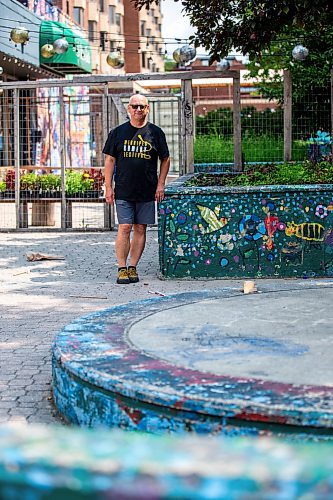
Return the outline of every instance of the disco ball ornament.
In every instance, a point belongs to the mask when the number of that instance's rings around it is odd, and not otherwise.
[[[10,38],[14,43],[21,44],[25,44],[29,39],[29,32],[26,28],[22,27],[18,27],[13,29],[12,29],[10,33]]]
[[[194,59],[196,56],[196,49],[188,45],[184,45],[179,49],[180,61],[181,62],[185,63],[190,61]]]
[[[53,44],[53,49],[55,53],[59,54],[63,54],[67,52],[69,47],[69,45],[66,39],[64,38],[60,38],[56,40],[55,40]]]
[[[217,64],[216,66],[217,70],[222,71],[224,71],[230,69],[230,64],[228,60],[226,59],[221,59]]]
[[[123,67],[124,65],[124,60],[121,55],[120,52],[116,51],[112,52],[110,52],[107,56],[107,64],[116,69],[119,69]]]
[[[300,61],[301,61],[305,60],[309,53],[308,49],[302,45],[297,45],[293,48],[292,53],[292,55],[295,60]]]
[[[41,47],[41,53],[42,57],[47,58],[51,58],[55,53],[55,49],[54,51],[53,45],[49,44],[46,44]]]
[[[173,58],[176,63],[181,63],[180,50],[180,48],[178,48],[174,50],[173,54]]]

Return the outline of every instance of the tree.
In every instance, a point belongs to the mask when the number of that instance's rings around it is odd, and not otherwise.
[[[253,59],[248,66],[250,79],[256,78],[259,93],[268,98],[283,102],[283,78],[282,69],[290,69],[293,83],[293,119],[297,126],[297,131],[302,132],[305,136],[312,135],[320,128],[330,131],[330,70],[333,65],[333,28],[328,28],[320,33],[315,29],[304,30],[293,27],[284,29],[277,40],[272,43],[267,51],[263,51],[260,57]],[[309,54],[304,61],[295,61],[292,56],[292,51],[296,44],[301,44],[308,48]]]
[[[330,0],[206,0],[181,0],[184,12],[189,18],[191,23],[196,29],[196,34],[191,38],[195,46],[203,46],[211,55],[211,60],[218,60],[226,55],[232,50],[239,51],[244,54],[248,54],[252,57],[260,55],[287,27],[297,27],[307,30],[314,30],[321,31],[333,24],[333,11]],[[131,0],[136,8],[140,9],[144,7],[148,8],[152,3],[159,4],[162,0]]]

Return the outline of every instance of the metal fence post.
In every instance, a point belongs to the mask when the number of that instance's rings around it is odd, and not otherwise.
[[[238,75],[233,77],[233,117],[234,139],[234,171],[238,172],[242,170],[242,155],[241,132],[241,112],[240,89],[240,74],[238,71]]]
[[[109,102],[108,85],[106,82],[104,85],[104,91],[102,95],[102,121],[103,141],[104,145],[108,136],[110,125],[110,118],[109,113],[115,112],[111,109],[115,107],[112,101],[110,102],[112,107],[109,111]],[[111,230],[115,225],[115,219],[114,206],[104,202],[104,227]],[[115,126],[112,122],[111,127],[113,128]]]
[[[194,118],[193,113],[193,102],[192,79],[183,79],[181,82],[181,95],[182,117],[181,125],[182,129],[183,155],[182,154],[183,161],[181,174],[194,172],[194,149],[193,122]]]
[[[292,79],[290,70],[284,70],[284,101],[283,105],[284,115],[284,161],[291,161],[292,157]]]
[[[60,148],[61,170],[61,195],[62,193],[61,202],[61,228],[65,230],[68,226],[68,222],[72,219],[70,215],[67,222],[67,220],[66,191],[65,193],[66,185],[66,151],[65,128],[65,121],[64,104],[63,87],[59,86],[59,99],[60,111],[59,115],[60,121]]]
[[[14,155],[15,177],[15,203],[16,225],[17,230],[22,227],[21,215],[20,204],[20,128],[19,124],[20,114],[20,91],[18,88],[14,88],[13,93],[14,119]]]

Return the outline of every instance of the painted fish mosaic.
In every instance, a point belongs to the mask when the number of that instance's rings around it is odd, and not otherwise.
[[[241,188],[201,188],[185,187],[186,176],[167,186],[165,199],[159,206],[159,226],[160,266],[161,274],[166,277],[189,278],[205,277],[210,278],[249,277],[301,277],[305,278],[333,276],[333,189],[330,185],[322,186],[261,186]]]

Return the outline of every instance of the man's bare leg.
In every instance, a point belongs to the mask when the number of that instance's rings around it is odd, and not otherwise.
[[[147,224],[134,224],[133,229],[133,235],[132,240],[130,244],[130,265],[136,267],[140,259],[142,254],[145,247],[146,239],[146,234]]]
[[[119,268],[127,266],[127,260],[130,250],[130,237],[132,226],[131,224],[119,224],[117,236],[115,246],[118,263]]]

